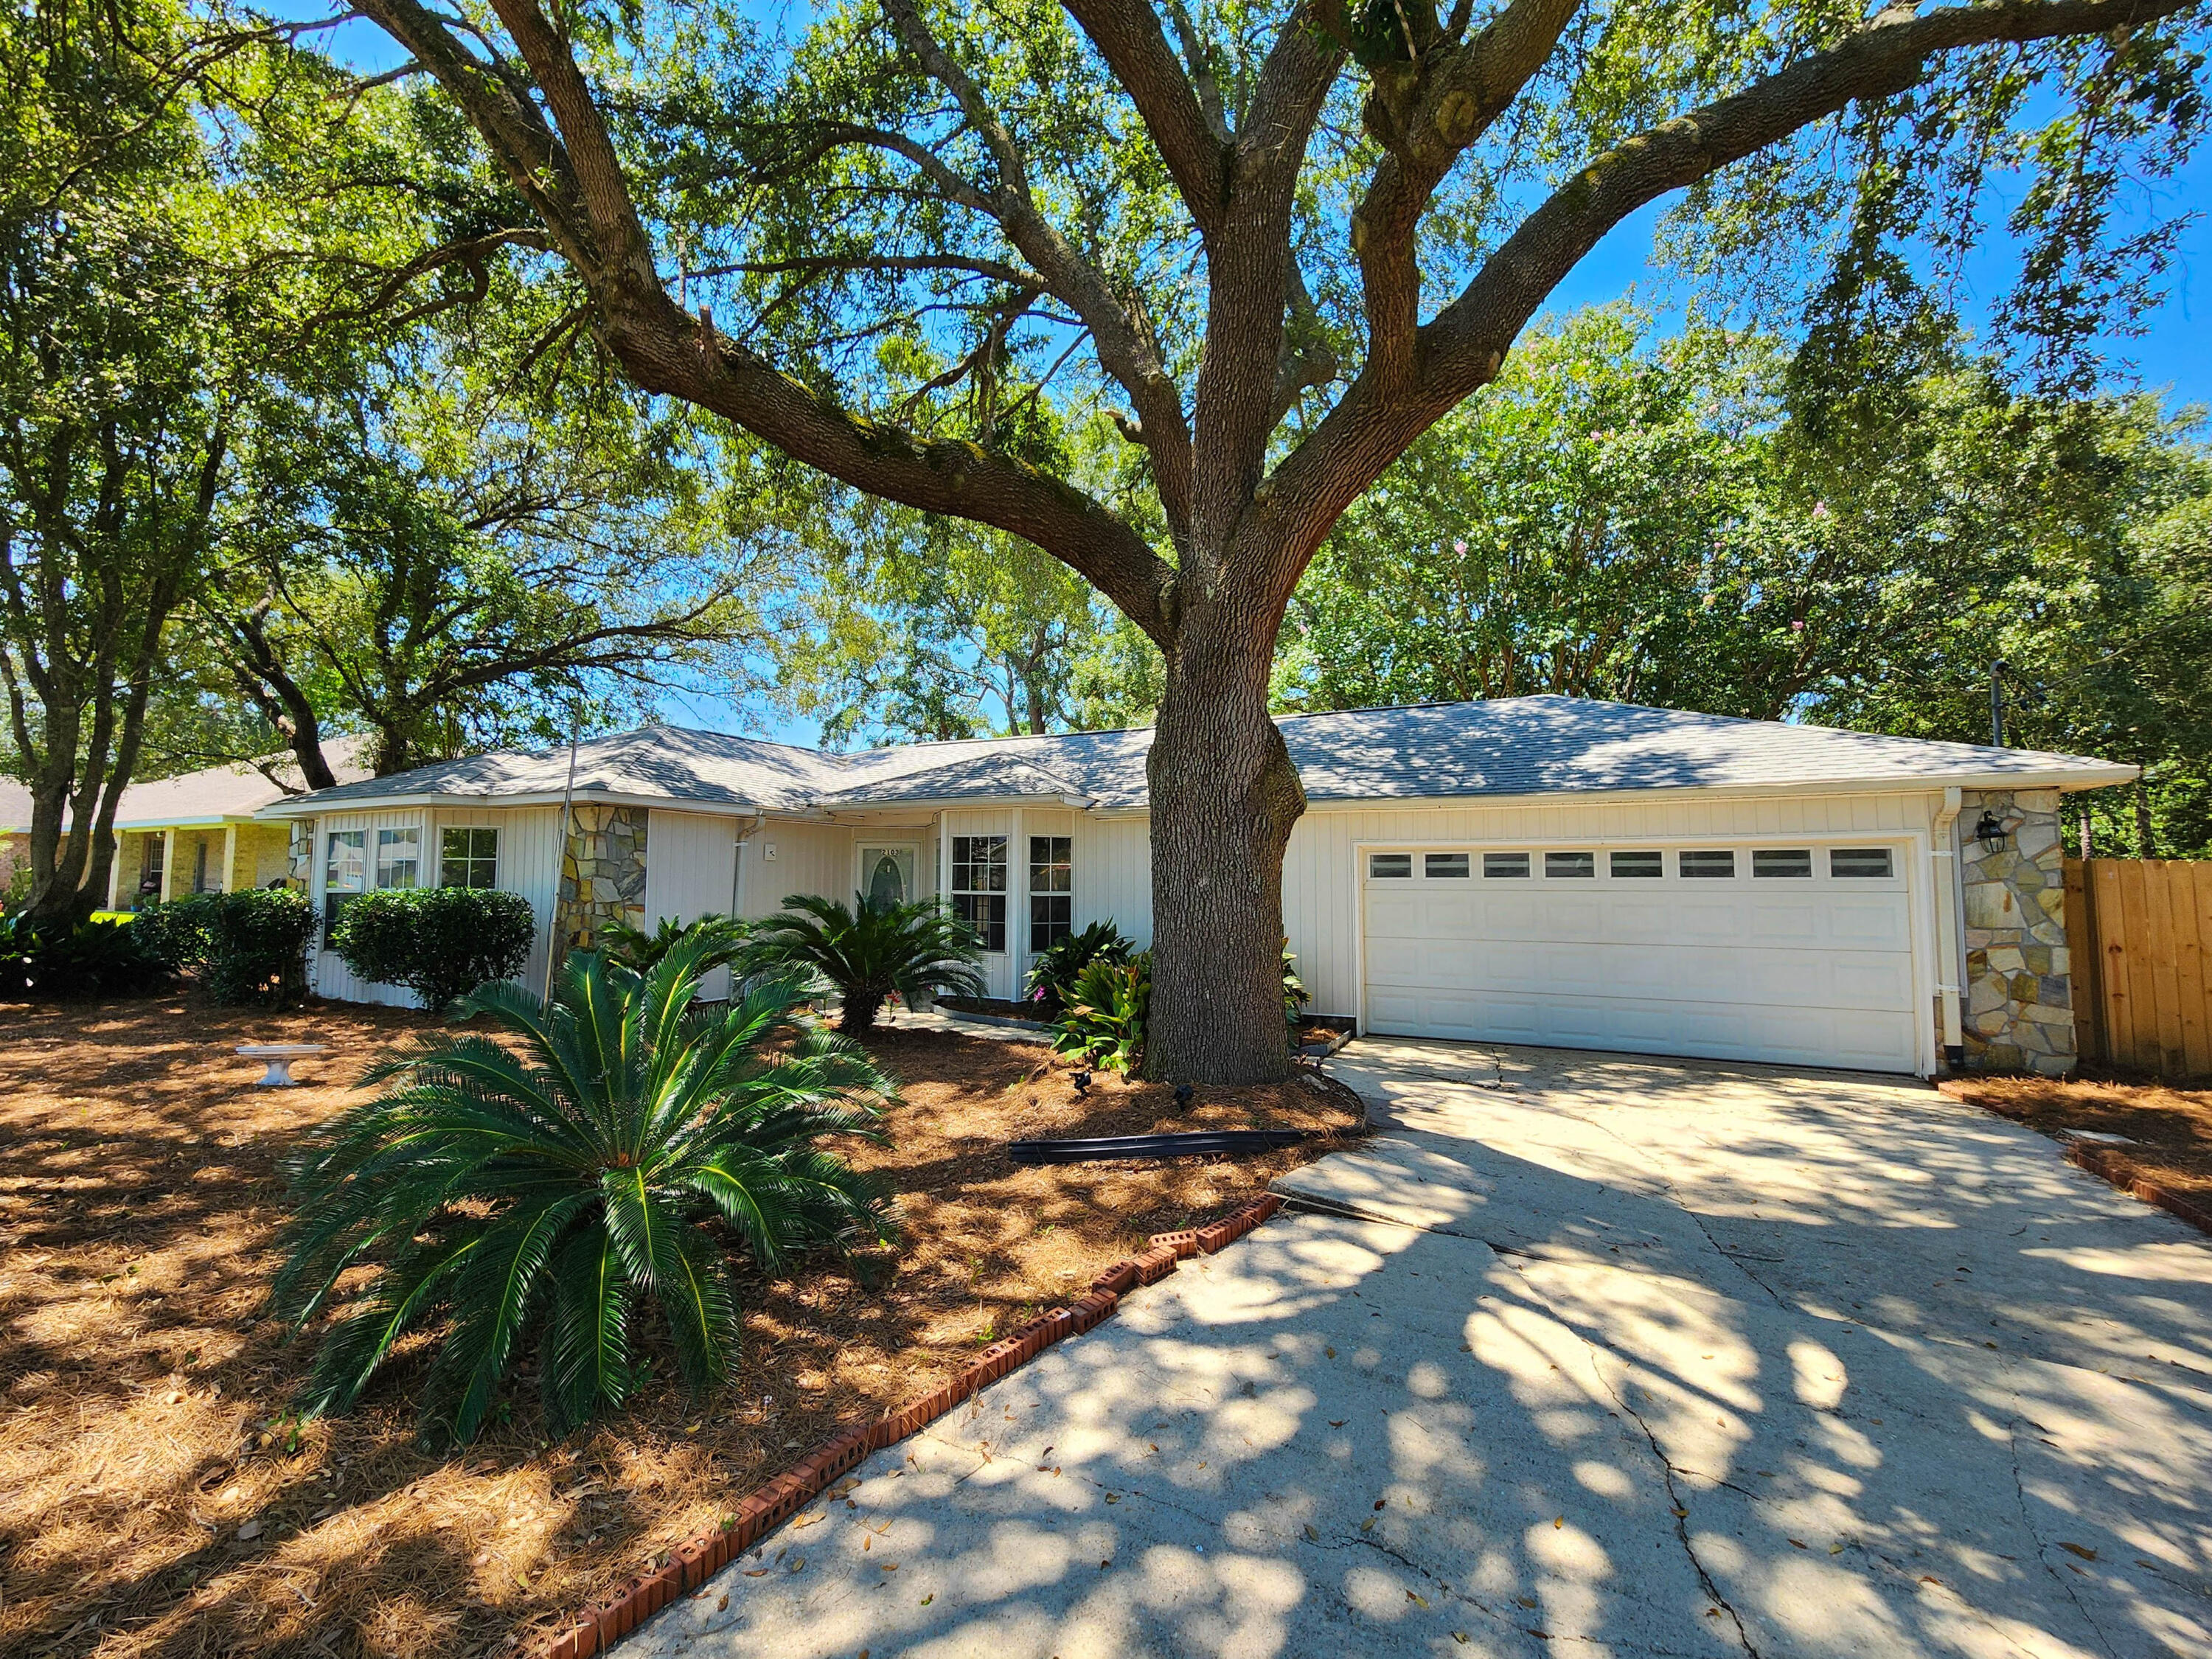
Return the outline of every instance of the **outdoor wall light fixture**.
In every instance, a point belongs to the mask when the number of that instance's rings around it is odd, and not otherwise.
[[[2005,831],[2002,823],[1991,811],[1984,810],[1980,816],[1974,832],[1977,838],[1992,851],[2001,849],[2004,843]]]

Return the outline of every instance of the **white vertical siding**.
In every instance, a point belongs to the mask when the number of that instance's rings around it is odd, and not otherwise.
[[[739,820],[734,817],[653,809],[648,814],[646,860],[645,927],[649,933],[665,920],[684,924],[707,915],[731,915],[734,911]],[[717,968],[703,980],[698,994],[707,1000],[720,1000],[731,994],[728,969]]]
[[[1122,933],[1142,945],[1149,945],[1152,936],[1152,895],[1148,817],[1098,817],[1079,813],[1073,820],[1074,920],[1079,929],[1101,920],[1112,920]]]
[[[787,896],[808,893],[851,902],[855,880],[851,828],[843,824],[772,821],[763,823],[747,842],[740,860],[740,915],[754,921],[779,912]]]

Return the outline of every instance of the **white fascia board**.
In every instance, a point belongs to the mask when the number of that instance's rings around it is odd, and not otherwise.
[[[417,808],[488,811],[562,805],[564,792],[556,789],[497,794],[465,794],[425,792],[391,795],[358,796],[338,799],[302,797],[260,808],[254,817],[259,819],[285,819]],[[736,798],[675,797],[632,794],[612,791],[578,789],[572,799],[577,804],[624,805],[660,810],[803,820],[812,815],[803,809],[766,808]]]
[[[933,813],[941,811],[982,810],[1055,805],[1072,810],[1089,811],[1096,806],[1097,798],[1065,793],[990,796],[968,795],[878,801],[828,802],[820,810],[836,823],[862,823],[862,814],[894,812]]]
[[[1308,812],[1414,809],[1513,807],[1622,804],[1663,799],[1784,799],[1814,795],[1914,795],[1940,793],[1947,787],[1998,790],[2056,789],[2064,793],[2132,781],[2141,769],[2105,763],[2094,770],[1938,775],[1929,777],[1721,786],[1688,786],[1601,790],[1557,790],[1522,793],[1413,796],[1329,797],[1310,800]]]

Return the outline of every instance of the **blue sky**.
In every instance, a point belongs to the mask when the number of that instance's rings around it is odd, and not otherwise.
[[[2212,215],[2194,219],[2184,231],[2162,302],[2148,315],[2141,336],[2106,343],[2112,380],[2160,393],[2170,410],[2189,404],[2212,404],[2212,331],[2202,326],[2212,307]],[[1648,304],[1666,299],[1668,281],[1650,262],[1653,234],[1662,209],[1656,206],[1622,223],[1582,261],[1553,295],[1550,310],[1564,313],[1620,298],[1633,289]],[[817,734],[811,722],[781,720],[714,697],[672,694],[664,702],[664,717],[678,723],[753,732],[786,741],[811,744]],[[2009,250],[1999,237],[1978,252],[1965,270],[1964,312],[1971,324],[2003,296],[2014,273]],[[397,64],[402,56],[388,36],[365,21],[353,20],[322,37],[333,54],[368,73]],[[2147,205],[2158,214],[2198,213],[2212,206],[2212,150],[2205,150],[2179,175],[2163,185]],[[301,16],[328,15],[298,0],[279,0],[278,14]]]

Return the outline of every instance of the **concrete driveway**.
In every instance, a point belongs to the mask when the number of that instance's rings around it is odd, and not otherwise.
[[[2051,1141],[1901,1080],[1550,1051],[1369,1040],[1344,1051],[1334,1068],[1372,1102],[1382,1133],[1281,1183],[1304,1209],[1124,1300],[1118,1319],[1048,1353],[856,1474],[859,1480],[632,1638],[625,1656],[933,1656],[1620,1655],[2198,1655],[2212,1652],[2212,1248],[2179,1222],[2063,1164]]]

